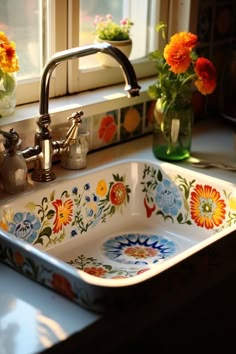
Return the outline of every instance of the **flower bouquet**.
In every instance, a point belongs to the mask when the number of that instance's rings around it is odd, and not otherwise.
[[[197,35],[190,32],[180,32],[173,35],[165,46],[163,51],[157,50],[149,54],[151,60],[155,63],[157,71],[157,79],[155,83],[148,88],[148,93],[151,98],[157,101],[154,117],[154,145],[153,149],[156,156],[167,160],[178,160],[186,158],[190,156],[192,117],[192,97],[194,90],[198,90],[201,94],[206,95],[213,93],[216,87],[216,70],[212,62],[208,58],[197,56],[196,49],[199,43]],[[156,26],[157,32],[161,31],[163,39],[166,41],[166,26],[163,22]]]
[[[18,59],[15,48],[15,43],[12,41],[10,41],[4,32],[0,32],[0,117],[7,115],[13,112],[15,107],[15,90],[16,82],[15,78],[14,73],[18,71],[19,69]]]

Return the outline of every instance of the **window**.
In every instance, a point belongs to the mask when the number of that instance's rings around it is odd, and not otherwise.
[[[159,19],[168,22],[168,16],[175,25],[171,27],[176,28],[179,18],[175,11],[183,12],[185,17],[190,7],[191,0],[79,0],[9,0],[0,2],[0,30],[6,32],[10,39],[16,42],[16,47],[20,65],[20,70],[17,74],[17,104],[38,101],[39,97],[39,81],[43,66],[47,60],[53,53],[81,45],[92,44],[93,38],[92,33],[93,29],[92,24],[93,16],[98,13],[112,13],[115,18],[130,17],[134,23],[132,31],[133,47],[131,59],[138,77],[147,77],[156,72],[147,58],[147,53],[157,47],[157,40],[154,28]],[[109,75],[104,74],[107,70],[96,64],[94,58],[87,60],[74,60],[59,65],[53,73],[50,83],[50,96],[59,96],[117,83],[124,80],[120,69],[109,69]],[[176,16],[171,16],[171,11]]]

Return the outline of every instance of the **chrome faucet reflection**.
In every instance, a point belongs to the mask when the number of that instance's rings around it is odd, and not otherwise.
[[[72,125],[67,134],[65,140],[57,141],[53,141],[50,128],[51,120],[48,109],[49,103],[49,94],[50,78],[53,71],[58,64],[62,62],[90,55],[101,52],[111,56],[119,63],[125,80],[125,91],[127,91],[129,97],[134,97],[139,95],[140,87],[137,82],[135,72],[132,65],[126,56],[118,49],[106,43],[74,48],[59,52],[52,56],[44,68],[41,79],[40,89],[39,116],[37,122],[37,129],[35,135],[35,146],[26,148],[22,153],[26,160],[34,160],[34,168],[32,174],[32,179],[36,181],[43,182],[52,181],[56,177],[52,169],[53,156],[56,154],[61,154],[63,150],[74,143],[78,132],[78,128],[81,123],[81,117],[83,112],[77,112],[70,117],[72,120]]]

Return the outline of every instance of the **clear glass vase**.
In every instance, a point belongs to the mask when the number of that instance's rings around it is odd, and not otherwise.
[[[15,111],[16,103],[16,78],[14,74],[15,73],[6,73],[5,76],[4,80],[6,80],[7,81],[0,80],[0,118],[3,117],[7,116],[11,114]]]
[[[170,106],[166,113],[163,112],[162,105],[160,100],[158,100],[155,107],[154,114],[153,141],[153,152],[155,156],[159,159],[167,161],[175,161],[187,159],[190,155],[192,139],[193,110],[190,104],[186,106],[182,106],[186,108],[173,109]]]

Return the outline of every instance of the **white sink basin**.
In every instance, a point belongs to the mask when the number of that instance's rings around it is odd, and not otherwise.
[[[154,283],[158,275],[193,254],[235,230],[236,189],[233,184],[168,163],[139,160],[123,160],[91,171],[79,172],[69,179],[65,178],[48,184],[33,192],[29,191],[15,198],[0,200],[0,259],[28,277],[46,286],[91,310],[102,312],[121,304],[137,293],[139,288],[145,292],[145,285],[149,279]]]

